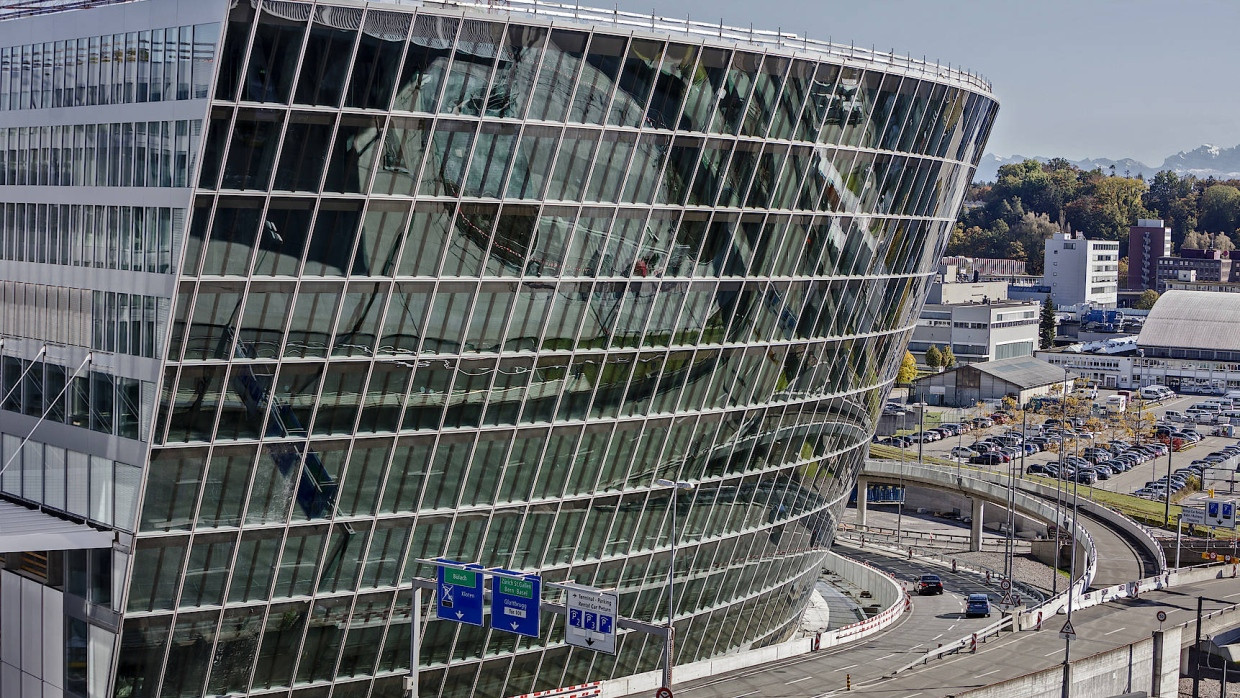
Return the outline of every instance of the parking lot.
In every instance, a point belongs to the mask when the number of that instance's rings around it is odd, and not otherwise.
[[[1178,452],[1145,459],[1129,469],[1091,483],[1094,488],[1131,495],[1149,482],[1164,478],[1169,472],[1174,473],[1211,454],[1240,443],[1236,438],[1213,436],[1214,426],[1175,423],[1176,429],[1193,429],[1202,436],[1201,442],[1184,444]],[[1182,413],[1205,398],[1197,395],[1182,395],[1157,403],[1145,402],[1139,409],[1130,409],[1119,419],[1106,420],[1103,428],[1090,436],[1068,437],[1065,457],[1084,454],[1089,449],[1102,446],[1113,439],[1122,439],[1133,445],[1150,442],[1147,431],[1169,411]],[[910,460],[916,460],[919,446],[924,456],[957,462],[963,459],[952,454],[981,441],[995,438],[1009,432],[1020,433],[1022,426],[1018,421],[976,429],[937,441],[908,445],[904,450]],[[1179,504],[1190,505],[1208,496],[1207,490],[1213,486],[1217,497],[1234,494],[1237,476],[1234,459],[1228,459],[1225,468],[1212,467],[1202,472],[1202,490],[1185,497]],[[1031,466],[1059,465],[1061,455],[1053,450],[1015,456],[1017,472],[1025,472]],[[928,417],[938,410],[943,424],[982,415],[984,411],[926,407]],[[1047,420],[1060,420],[1060,414],[1052,408],[1041,413],[1027,412],[1030,436]],[[971,466],[1007,473],[1008,463],[982,464],[970,463],[966,456],[963,461]],[[1138,439],[1130,429],[1139,419],[1147,434]],[[1101,390],[1093,402],[1101,406],[1114,391]],[[1162,495],[1150,494],[1146,498],[1162,502]],[[1125,420],[1129,429],[1122,427]],[[940,420],[928,418],[928,422]]]

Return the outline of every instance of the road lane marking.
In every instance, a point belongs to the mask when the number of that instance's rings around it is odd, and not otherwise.
[[[987,672],[975,675],[977,677],[982,677],[986,676],[990,674],[996,673],[1000,671],[1000,669],[994,669],[994,670]]]
[[[953,625],[949,626],[948,631],[949,631],[955,628],[957,624],[951,624]]]
[[[940,633],[940,634],[931,639],[930,642],[934,642],[936,640],[944,636],[944,633]]]
[[[838,668],[837,671],[839,671],[846,670],[857,666],[857,664],[851,664],[846,666]]]
[[[760,689],[756,690],[754,690],[746,693],[740,694],[734,697],[735,698],[744,698],[745,696],[749,696],[760,692]]]
[[[786,685],[790,685],[798,683],[809,680],[813,678],[812,676],[807,676],[802,678],[786,682]]]
[[[891,657],[896,656],[896,653],[893,653],[886,655],[875,660],[876,661],[880,661]]]
[[[1112,634],[1124,631],[1127,628],[1120,628],[1103,634],[1108,636]]]
[[[1057,654],[1061,651],[1057,649],[1049,653],[1045,654],[1044,653],[1044,657],[1048,657]]]

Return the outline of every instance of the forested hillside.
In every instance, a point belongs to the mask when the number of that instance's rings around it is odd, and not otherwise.
[[[1172,228],[1175,247],[1210,247],[1232,250],[1240,237],[1240,180],[1199,179],[1164,169],[1148,182],[1139,176],[1127,177],[1097,169],[1085,171],[1058,157],[1044,164],[1032,159],[1000,167],[995,183],[973,185],[960,221],[949,242],[947,254],[986,257],[1008,257],[1025,260],[1030,274],[1042,273],[1044,240],[1060,230],[1083,231],[1088,238],[1121,241],[1121,256],[1126,256],[1128,227],[1141,218],[1163,218]]]

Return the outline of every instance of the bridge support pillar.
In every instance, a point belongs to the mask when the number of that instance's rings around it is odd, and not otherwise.
[[[975,552],[982,550],[982,537],[985,502],[980,498],[971,498],[972,511],[971,513],[970,536],[970,550]]]
[[[868,488],[869,482],[867,478],[859,477],[856,484],[857,492],[856,508],[857,508],[856,522],[858,526],[867,526],[868,496]]]
[[[1183,628],[1174,627],[1153,632],[1153,663],[1150,695],[1154,698],[1173,698],[1179,694],[1180,660]]]

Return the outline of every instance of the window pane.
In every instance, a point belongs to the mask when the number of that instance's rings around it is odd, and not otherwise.
[[[339,106],[348,76],[353,48],[362,16],[362,9],[334,7],[318,7],[315,12],[316,16],[307,38],[295,99],[295,103],[328,106]]]
[[[328,149],[331,144],[331,135],[335,119],[334,115],[308,112],[293,112],[290,117],[273,188],[277,190],[317,192],[327,159]]]
[[[459,19],[431,15],[419,15],[415,19],[405,60],[397,86],[393,109],[435,113]]]
[[[351,78],[345,100],[346,106],[360,108],[387,109],[394,91],[395,82],[411,21],[410,14],[369,10],[360,37]]]
[[[255,32],[246,75],[242,85],[242,100],[251,101],[288,103],[307,22],[276,15],[268,11],[261,11]]]

